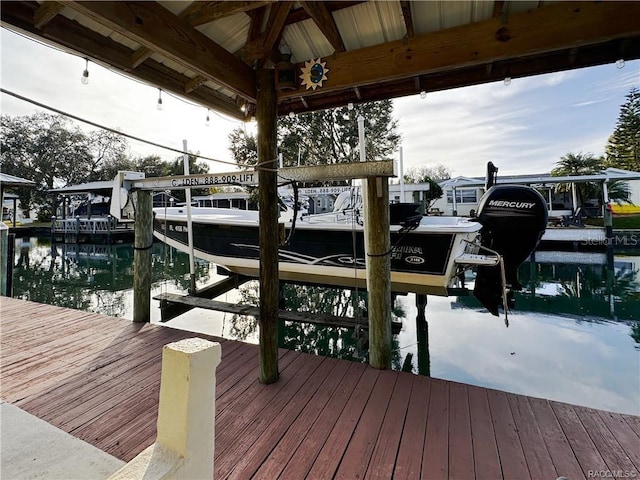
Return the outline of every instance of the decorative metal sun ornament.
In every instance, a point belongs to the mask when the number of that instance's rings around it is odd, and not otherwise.
[[[301,84],[306,86],[306,89],[310,89],[314,90],[319,87],[323,87],[323,81],[327,80],[326,74],[330,71],[326,67],[326,62],[321,62],[321,57],[316,60],[305,61],[305,65],[301,70],[303,74],[298,77],[302,80]]]

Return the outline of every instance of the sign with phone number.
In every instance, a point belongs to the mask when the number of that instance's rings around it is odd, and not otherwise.
[[[216,185],[252,184],[257,182],[257,176],[253,173],[238,173],[236,174],[222,174],[206,175],[188,176],[177,178],[171,180],[171,187],[177,188],[184,187],[204,187]]]
[[[258,183],[258,176],[256,171],[248,171],[244,172],[237,172],[213,174],[196,174],[184,176],[149,178],[145,178],[131,181],[128,188],[147,190],[176,189],[191,188],[206,188],[218,185],[254,185]]]

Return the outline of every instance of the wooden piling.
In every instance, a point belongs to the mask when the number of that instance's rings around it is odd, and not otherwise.
[[[427,296],[422,294],[415,294],[415,302],[417,310],[416,322],[417,344],[417,351],[418,375],[430,376],[430,361],[428,320],[427,322],[426,316]]]
[[[133,322],[150,322],[151,290],[151,278],[153,231],[152,192],[140,190],[136,192],[137,200],[135,217],[134,244],[134,305]]]
[[[363,182],[363,189],[366,193],[365,228],[366,273],[368,296],[369,328],[369,362],[372,367],[380,369],[390,369],[392,356],[391,305],[390,262],[389,190],[387,178],[376,177]]]
[[[259,223],[260,269],[259,275],[260,287],[259,346],[259,381],[265,384],[275,383],[279,378],[278,365],[278,316],[279,294],[278,249],[277,150],[276,146],[277,136],[277,101],[274,80],[274,71],[270,69],[260,69],[257,73],[257,106],[256,115],[258,126],[257,143],[259,170]]]

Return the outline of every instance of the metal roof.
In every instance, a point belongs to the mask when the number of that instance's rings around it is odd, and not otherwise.
[[[82,184],[67,186],[48,190],[51,193],[55,193],[63,195],[71,195],[85,193],[106,193],[111,194],[114,183],[113,181],[98,181],[94,182],[90,182]]]
[[[35,187],[36,183],[30,180],[11,175],[6,174],[4,173],[0,173],[0,184],[3,188],[8,187]]]
[[[23,1],[3,2],[1,12],[2,26],[57,45],[207,107],[243,120],[255,113],[257,92],[256,70],[274,67],[280,60],[280,51],[291,49],[297,86],[277,93],[279,115],[347,105],[500,80],[507,76],[518,77],[640,58],[640,2],[609,2],[480,0],[440,1],[399,0],[377,1],[287,1],[259,0],[212,2],[153,1],[47,2]],[[302,84],[299,78],[309,61],[321,59],[327,78],[322,84]]]
[[[495,184],[549,185],[564,183],[575,183],[599,181],[607,181],[620,180],[625,181],[640,180],[640,172],[635,172],[611,168],[598,173],[587,175],[561,176],[554,176],[550,174],[533,174],[502,176],[498,176]],[[473,187],[485,185],[485,177],[457,177],[440,182],[441,187]]]

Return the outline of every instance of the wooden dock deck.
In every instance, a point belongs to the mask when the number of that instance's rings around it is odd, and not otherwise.
[[[215,462],[216,478],[298,479],[360,478],[399,479],[555,479],[562,475],[572,480],[602,476],[603,472],[626,472],[626,478],[640,475],[640,417],[613,413],[400,372],[375,370],[365,365],[289,351],[280,350],[280,381],[268,387],[257,382],[257,346],[213,337],[222,344],[223,358],[217,372]],[[0,297],[0,382],[2,399],[121,459],[129,460],[155,440],[162,345],[196,334],[169,328]]]

